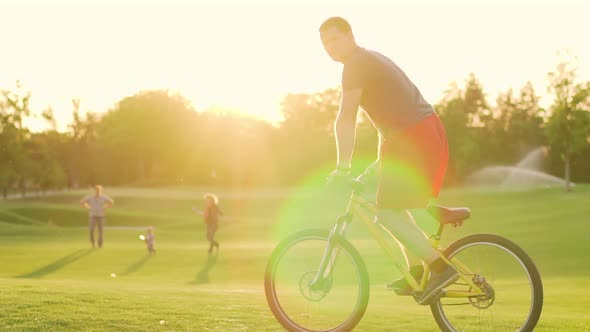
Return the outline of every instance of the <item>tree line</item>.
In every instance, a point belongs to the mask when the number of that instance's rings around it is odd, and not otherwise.
[[[49,107],[41,115],[52,127],[42,132],[32,132],[23,125],[23,120],[31,114],[30,105],[31,93],[18,90],[0,89],[0,189],[4,198],[9,193],[80,187],[98,183],[109,185],[207,185],[239,187],[293,185],[328,172],[333,168],[335,157],[333,123],[340,102],[340,90],[336,88],[310,94],[287,94],[280,107],[285,120],[276,126],[259,119],[222,111],[197,111],[183,95],[163,90],[142,91],[118,101],[109,111],[100,115],[93,113],[81,114],[81,100],[71,100],[73,120],[65,132],[58,132],[53,110]],[[463,85],[453,84],[434,107],[444,123],[448,136],[451,156],[446,185],[458,184],[474,171],[492,164],[513,164],[537,146],[548,146],[550,151],[546,167],[549,173],[577,182],[590,182],[590,82],[577,82],[575,69],[568,63],[561,63],[549,76],[548,90],[554,101],[546,110],[539,105],[540,98],[529,82],[518,91],[508,90],[498,95],[493,106],[489,101],[482,85],[472,73]],[[357,172],[376,158],[377,133],[361,112],[353,163]]]

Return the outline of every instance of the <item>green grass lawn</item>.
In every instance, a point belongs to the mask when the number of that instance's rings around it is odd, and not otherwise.
[[[76,191],[57,195],[0,202],[0,331],[282,331],[266,304],[263,287],[264,267],[273,247],[287,234],[310,227],[329,228],[345,205],[347,197],[317,192],[314,188],[302,190],[275,189],[240,191],[218,190],[225,215],[217,235],[221,248],[218,257],[208,258],[204,226],[199,216],[192,214],[191,207],[201,207],[203,190],[188,188],[145,189],[137,188],[107,188],[106,193],[116,200],[116,205],[108,214],[104,249],[89,250],[86,213],[77,203],[86,192]],[[590,269],[587,246],[590,241],[590,186],[578,185],[573,193],[566,194],[560,189],[540,189],[528,191],[477,191],[453,189],[443,192],[440,204],[452,206],[470,206],[473,216],[462,228],[446,230],[444,244],[467,234],[494,233],[510,238],[526,250],[536,263],[543,277],[545,292],[544,309],[536,331],[590,331]],[[367,263],[372,285],[369,306],[356,331],[438,331],[428,307],[416,306],[412,299],[396,296],[382,287],[398,275],[384,254],[370,241],[362,223],[353,223],[349,236]],[[148,256],[144,243],[137,238],[149,224],[156,228],[156,256]],[[433,228],[429,220],[424,227]]]

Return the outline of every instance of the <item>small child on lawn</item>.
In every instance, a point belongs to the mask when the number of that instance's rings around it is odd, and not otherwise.
[[[152,226],[149,226],[147,230],[147,234],[145,238],[145,240],[149,254],[154,254],[156,253],[155,246],[155,238],[154,231]]]

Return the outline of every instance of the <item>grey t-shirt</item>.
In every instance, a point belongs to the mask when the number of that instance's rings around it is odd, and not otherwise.
[[[146,237],[146,241],[147,245],[153,247],[155,244],[155,238],[154,234],[147,234]]]
[[[90,206],[89,213],[89,217],[105,217],[105,210],[104,206],[108,203],[113,204],[113,200],[109,197],[105,195],[101,195],[97,197],[98,196],[94,195],[89,195],[82,199],[80,203],[86,203]]]
[[[382,54],[359,47],[344,64],[342,75],[342,85],[343,91],[362,89],[361,106],[366,112],[383,135],[406,128],[434,113],[432,106],[424,99],[420,92],[403,71],[391,60]]]

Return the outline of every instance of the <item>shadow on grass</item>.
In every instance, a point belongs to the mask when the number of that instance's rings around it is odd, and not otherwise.
[[[127,267],[127,270],[119,274],[119,275],[123,276],[128,275],[137,271],[153,256],[149,254],[147,254],[134,263]]]
[[[215,265],[218,259],[218,254],[217,252],[214,254],[209,254],[207,260],[205,264],[199,272],[196,277],[191,283],[192,284],[202,284],[209,283],[210,281],[209,276],[209,272]]]
[[[29,273],[21,275],[16,276],[15,278],[40,278],[59,270],[68,265],[72,263],[93,252],[94,252],[94,249],[80,249],[49,264]]]

